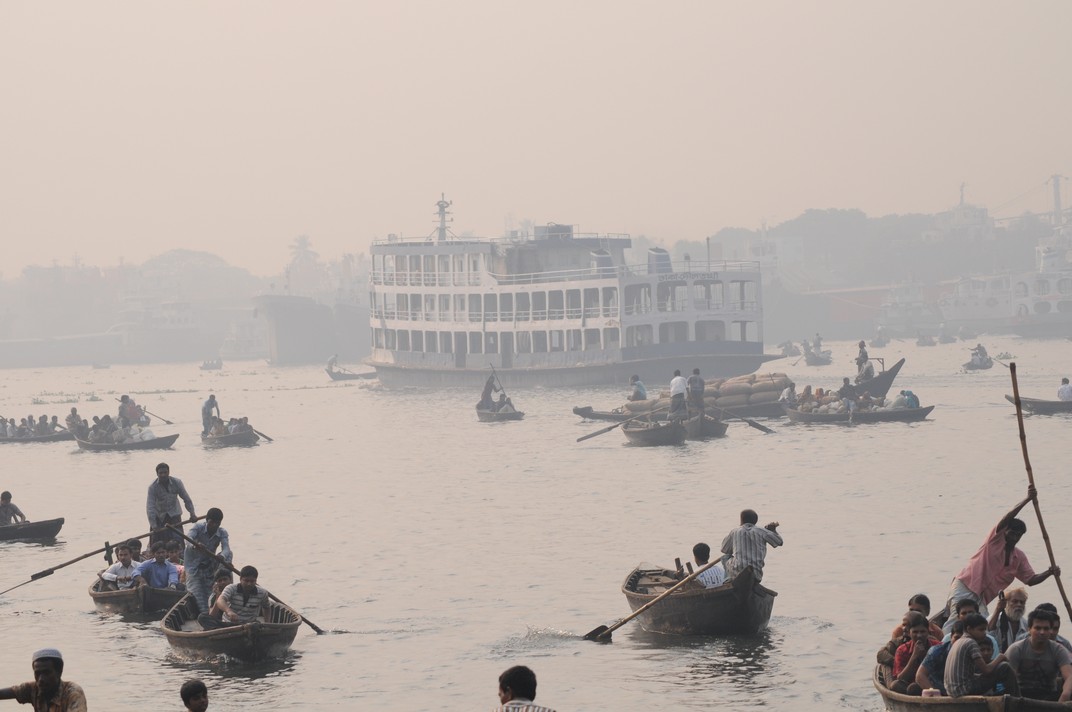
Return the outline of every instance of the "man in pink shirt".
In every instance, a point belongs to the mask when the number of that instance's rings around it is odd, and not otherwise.
[[[969,597],[977,602],[982,615],[987,616],[986,605],[1016,578],[1028,586],[1035,586],[1052,576],[1060,574],[1060,567],[1053,566],[1041,573],[1035,574],[1026,556],[1016,545],[1026,531],[1026,524],[1015,516],[1028,504],[1038,498],[1036,489],[1029,485],[1027,498],[1009,511],[990,532],[983,544],[953,581],[950,588],[946,609],[951,611],[956,601]]]

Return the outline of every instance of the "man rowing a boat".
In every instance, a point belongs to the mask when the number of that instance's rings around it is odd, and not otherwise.
[[[493,392],[497,392],[501,390],[496,383],[496,379],[494,374],[487,378],[482,393],[480,400],[477,405],[477,409],[492,411],[494,410],[494,402],[492,399]]]
[[[208,510],[205,520],[194,525],[189,532],[189,539],[193,541],[187,543],[184,558],[187,590],[193,595],[201,612],[210,611],[209,596],[218,564],[221,560],[229,564],[234,559],[229,544],[229,535],[226,529],[221,527],[223,512],[218,508],[213,507]],[[220,547],[220,555],[215,554],[217,547]]]
[[[181,480],[170,477],[170,469],[168,463],[159,463],[156,468],[157,479],[148,487],[147,506],[147,517],[152,530],[162,529],[168,525],[180,525],[182,510],[179,504],[181,498],[190,516],[195,517],[194,505]],[[181,538],[176,532],[165,531],[153,536],[155,540],[165,541],[174,538]]]
[[[228,585],[216,600],[210,613],[199,616],[198,620],[206,630],[221,627],[246,624],[257,621],[258,615],[263,615],[266,621],[269,617],[269,593],[257,583],[258,572],[255,567],[247,565],[239,573],[239,583]]]
[[[1056,564],[1045,571],[1036,574],[1025,555],[1016,545],[1026,531],[1026,524],[1015,516],[1029,503],[1036,500],[1037,492],[1034,486],[1029,485],[1027,498],[1018,504],[1004,516],[990,532],[983,544],[951,583],[946,610],[951,610],[956,601],[969,598],[979,603],[979,611],[984,617],[988,615],[987,604],[1016,578],[1028,586],[1038,585],[1052,576],[1060,576],[1060,569]]]
[[[4,526],[12,524],[24,523],[28,521],[24,514],[16,505],[12,503],[12,494],[8,491],[3,491],[0,495],[0,526]]]
[[[722,542],[723,563],[726,573],[726,581],[731,580],[744,569],[750,566],[753,570],[757,582],[762,581],[764,564],[768,544],[774,548],[783,545],[783,539],[777,532],[778,522],[770,522],[763,528],[757,527],[758,515],[754,510],[744,509],[740,515],[741,525],[730,532]]]

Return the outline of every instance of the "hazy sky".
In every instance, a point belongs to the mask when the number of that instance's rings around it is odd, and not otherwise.
[[[859,208],[870,214],[940,211],[956,202],[962,181],[969,200],[1000,216],[1050,207],[1049,174],[1072,174],[1072,1],[698,2],[435,0],[379,2],[36,2],[0,2],[0,271],[9,278],[31,263],[68,262],[76,254],[92,264],[139,261],[175,246],[211,251],[260,275],[280,272],[294,236],[306,234],[323,257],[365,250],[371,238],[430,233],[440,192],[454,201],[456,231],[496,236],[521,221],[573,223],[586,231],[643,234],[666,241],[701,238],[723,227],[780,223],[811,207]]]

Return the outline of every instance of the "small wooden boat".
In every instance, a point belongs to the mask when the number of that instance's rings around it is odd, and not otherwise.
[[[647,632],[680,635],[754,634],[766,628],[769,622],[776,592],[766,588],[756,581],[751,568],[747,568],[730,582],[716,588],[707,588],[695,581],[682,587],[637,617],[643,629]],[[634,612],[679,581],[675,571],[667,569],[645,569],[637,567],[626,578],[621,589]]]
[[[1064,413],[1072,413],[1072,401],[1048,400],[1021,397],[1020,399],[1023,410],[1033,414],[1042,415]],[[1015,405],[1015,398],[1010,395],[1005,395],[1006,400]]]
[[[178,438],[180,434],[175,434],[144,441],[139,441],[128,443],[119,444],[111,443],[93,443],[76,438],[79,448],[84,450],[97,451],[124,451],[131,450],[164,449],[170,448]]]
[[[879,410],[833,413],[804,412],[788,406],[783,406],[790,422],[799,423],[830,423],[855,424],[893,422],[915,422],[924,420],[936,406],[890,410]]]
[[[872,397],[879,398],[885,398],[889,391],[894,380],[905,363],[905,359],[903,357],[889,369],[882,371],[873,378],[856,384],[857,393],[869,392]]]
[[[376,372],[362,373],[356,373],[348,371],[326,368],[325,371],[333,381],[361,380],[364,379],[371,379],[376,377]]]
[[[206,371],[213,370],[221,370],[223,365],[222,359],[218,359],[214,360],[210,360],[204,361],[200,367],[200,370]]]
[[[478,408],[476,410],[479,422],[496,422],[515,421],[522,420],[526,413],[519,411],[512,409],[508,411],[495,411]]]
[[[968,370],[984,370],[992,368],[993,364],[993,360],[989,357],[979,364],[975,361],[970,361],[963,364],[963,369]]]
[[[64,524],[65,518],[58,518],[54,519],[29,522],[0,526],[0,541],[50,540],[55,538]]]
[[[810,366],[821,366],[830,365],[832,362],[832,351],[822,351],[817,353],[813,350],[809,350],[805,352],[804,356],[806,364]]]
[[[713,406],[704,406],[709,413],[726,415],[727,414],[747,418],[782,418],[785,414],[779,402],[754,404],[724,408],[720,408]],[[600,420],[614,422],[621,422],[645,413],[631,413],[627,411],[617,409],[610,411],[597,411],[591,406],[579,406],[572,409],[573,413],[588,420]],[[650,415],[650,419],[657,421],[667,420],[667,416],[664,410]]]
[[[787,341],[778,345],[781,350],[782,357],[789,357],[800,356],[801,354],[800,348],[792,341]]]
[[[705,414],[706,415],[697,415],[684,421],[684,425],[686,430],[686,439],[691,440],[703,440],[714,437],[719,437],[724,436],[728,428],[728,424],[718,419]]]
[[[882,698],[886,710],[890,712],[1053,712],[1072,710],[1072,703],[1060,703],[1006,695],[986,696],[973,695],[955,698],[947,697],[925,697],[905,695],[891,691],[883,684],[879,664],[873,672],[873,683]]]
[[[256,661],[285,655],[295,638],[302,619],[296,611],[276,601],[269,600],[269,619],[241,625],[230,626],[204,631],[197,622],[198,608],[196,602],[191,595],[187,595],[168,611],[161,623],[161,628],[173,648],[190,657],[201,659],[223,655],[246,661]]]
[[[23,438],[15,437],[0,437],[0,443],[46,443],[66,441],[70,441],[75,439],[74,434],[67,430],[63,430],[43,435],[36,435]]]
[[[111,590],[103,587],[103,581],[98,578],[90,586],[88,591],[97,609],[122,614],[149,614],[170,609],[186,595],[186,591],[166,588],[155,588],[148,586],[134,587],[122,590]]]
[[[661,422],[643,421],[633,421],[622,424],[621,428],[630,444],[642,446],[680,445],[685,441],[687,434],[686,428],[679,419]]]
[[[249,431],[239,432],[222,435],[201,435],[202,444],[209,447],[251,446],[257,444],[260,438],[255,431]]]

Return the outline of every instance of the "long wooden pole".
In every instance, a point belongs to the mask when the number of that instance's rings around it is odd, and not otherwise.
[[[241,576],[241,572],[232,565],[232,564],[208,549],[188,536],[178,528],[169,525],[169,528],[195,547],[215,560],[236,575]],[[325,634],[325,631],[309,620],[303,615],[299,613],[298,616],[318,634]],[[293,610],[295,610],[271,593],[266,591],[269,598]]]
[[[1019,395],[1015,361],[1009,365],[1019,430],[1019,436],[1029,484],[1032,488],[1036,488],[1028,453],[1021,401]],[[1051,542],[1044,523],[1041,510],[1036,493],[1033,503],[1040,529],[1052,567],[1057,567]],[[1054,578],[1065,605],[1070,620],[1072,620],[1072,606],[1066,593],[1059,575],[1055,573]]]

